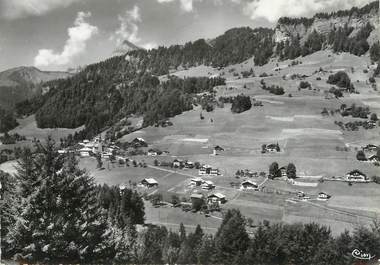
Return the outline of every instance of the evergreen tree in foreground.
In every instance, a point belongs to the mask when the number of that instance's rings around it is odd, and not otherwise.
[[[114,256],[109,238],[112,231],[103,218],[96,200],[96,187],[93,180],[85,172],[77,167],[77,162],[74,156],[64,158],[59,156],[54,149],[54,142],[49,138],[45,146],[38,146],[37,156],[27,163],[20,163],[17,178],[21,187],[19,197],[22,198],[19,207],[21,213],[18,217],[13,229],[8,233],[9,243],[13,245],[15,250],[15,259],[30,262],[93,262],[108,259]],[[34,176],[38,176],[37,184],[30,186],[30,178]],[[34,164],[33,170],[29,171],[30,164]]]

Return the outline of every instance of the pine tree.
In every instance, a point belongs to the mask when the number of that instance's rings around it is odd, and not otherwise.
[[[297,175],[296,174],[296,168],[294,164],[293,163],[289,163],[287,167],[286,172],[288,178],[295,179]]]
[[[202,241],[198,250],[197,254],[197,258],[198,264],[215,264],[214,260],[215,258],[215,243],[213,237],[210,235],[205,235],[202,239]]]
[[[10,258],[14,253],[15,246],[11,240],[9,240],[8,234],[12,227],[16,221],[19,214],[19,210],[16,206],[19,202],[16,190],[16,182],[15,178],[8,174],[0,170],[0,181],[1,187],[0,192],[0,212],[1,230],[0,234],[3,236],[0,239],[2,248],[0,251],[3,258]]]
[[[37,165],[33,170],[34,174],[40,176],[39,184],[31,191],[26,189],[21,190],[20,197],[24,198],[19,206],[22,211],[13,229],[9,232],[9,237],[17,248],[16,259],[34,262],[86,262],[97,261],[113,257],[112,243],[109,239],[111,231],[98,207],[96,195],[97,190],[93,180],[82,170],[78,169],[76,160],[74,156],[63,159],[57,155],[54,149],[54,144],[49,138],[45,146],[38,146],[37,153],[32,162]],[[18,175],[19,180],[23,186],[27,185],[28,181]],[[28,168],[20,165],[20,172],[26,172]]]
[[[249,244],[249,238],[247,233],[245,229],[245,220],[241,214],[239,210],[229,210],[226,214],[219,228],[215,237],[216,253],[217,261],[226,264],[231,264],[235,261],[235,257],[243,255],[247,249]]]

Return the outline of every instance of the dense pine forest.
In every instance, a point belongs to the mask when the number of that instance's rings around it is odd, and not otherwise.
[[[236,209],[226,211],[221,225],[215,235],[209,235],[198,225],[194,232],[187,232],[184,226],[180,225],[179,231],[168,230],[164,227],[148,225],[138,231],[135,225],[144,224],[144,202],[138,193],[128,188],[121,190],[117,187],[97,186],[84,170],[79,170],[75,157],[71,155],[58,155],[53,140],[49,139],[45,145],[37,145],[34,153],[27,149],[22,150],[15,177],[0,171],[0,178],[3,185],[3,199],[0,203],[2,211],[2,247],[4,257],[22,262],[37,263],[89,263],[102,262],[148,264],[291,264],[299,265],[308,264],[352,264],[354,260],[351,253],[354,248],[376,256],[380,256],[380,223],[373,223],[372,228],[358,227],[351,233],[345,232],[337,237],[333,237],[329,228],[316,224],[272,224],[264,222],[254,229],[246,230],[249,225],[245,217]]]

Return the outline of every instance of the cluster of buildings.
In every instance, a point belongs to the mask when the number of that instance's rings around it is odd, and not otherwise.
[[[322,201],[326,201],[331,198],[331,195],[328,194],[324,192],[319,192],[316,198],[317,200]],[[312,198],[310,198],[310,197],[306,195],[303,191],[298,191],[297,194],[298,199],[303,200],[301,201],[306,201]]]
[[[195,193],[190,196],[192,202],[199,200],[204,201],[209,205],[214,204],[223,204],[227,202],[226,196],[224,194],[220,193],[213,193],[209,195],[205,196],[203,194],[197,193]]]
[[[84,140],[80,142],[73,147],[69,147],[64,149],[60,149],[59,148],[58,153],[63,154],[70,153],[72,152],[77,154],[82,157],[89,157],[95,155],[100,154],[103,159],[109,159],[115,151],[117,151],[121,149],[113,143],[106,143],[99,138],[101,137],[97,137],[92,140]]]
[[[196,187],[198,186],[205,190],[211,190],[215,188],[216,187],[213,182],[208,180],[204,180],[201,178],[192,178],[190,182],[190,186]]]

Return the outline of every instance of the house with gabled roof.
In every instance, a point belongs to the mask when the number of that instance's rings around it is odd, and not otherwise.
[[[250,180],[246,180],[242,182],[241,185],[241,189],[250,190],[257,189],[258,187],[257,183]]]
[[[218,202],[216,203],[222,204],[226,202],[227,200],[226,201],[226,196],[224,194],[220,193],[214,193],[212,194],[207,197],[208,201],[208,203],[213,203]]]
[[[365,174],[360,171],[356,169],[355,169],[346,174],[346,181],[353,182],[368,182],[368,178]]]
[[[141,183],[143,185],[148,188],[158,187],[156,186],[158,186],[158,182],[153,178],[146,178],[142,180]]]

